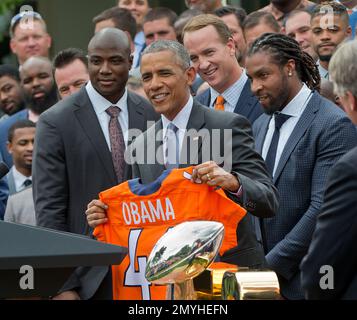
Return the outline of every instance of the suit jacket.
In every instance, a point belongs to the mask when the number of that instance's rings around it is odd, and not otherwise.
[[[12,195],[16,193],[16,187],[14,178],[13,173],[13,167],[12,167],[9,172],[6,176],[9,190],[9,195]]]
[[[91,231],[86,221],[85,212],[88,203],[93,199],[98,198],[99,192],[117,185],[117,181],[110,151],[92,105],[85,88],[82,88],[79,92],[59,102],[41,115],[37,125],[33,161],[33,190],[38,226],[80,234],[90,235]],[[159,118],[149,103],[144,99],[128,91],[129,128],[137,128],[142,132],[147,129],[147,121],[154,121]],[[80,294],[83,299],[90,298],[96,290],[107,272],[107,268],[99,268],[78,285]],[[125,167],[125,181],[131,177],[130,166]]]
[[[203,106],[195,101],[187,126],[187,130],[194,129],[198,130],[207,129],[211,133],[213,129],[218,129],[220,133],[220,151],[223,155],[224,145],[228,143],[221,132],[225,129],[232,129],[232,153],[226,155],[224,162],[229,161],[228,157],[232,156],[232,172],[236,172],[243,188],[243,196],[239,199],[228,192],[229,197],[234,201],[240,204],[253,214],[262,217],[272,216],[277,208],[277,194],[267,173],[263,159],[254,151],[254,142],[249,122],[242,116],[216,111]],[[157,152],[163,146],[159,139],[152,139],[162,128],[161,119],[131,145],[133,159],[133,176],[141,178],[143,183],[149,183],[157,179],[165,168],[162,159],[156,157],[152,164],[142,163],[136,160],[147,154],[147,150],[154,150],[159,157],[163,157],[163,152]],[[227,251],[221,258],[224,262],[234,263],[240,266],[261,266],[265,263],[262,248],[255,238],[249,215],[246,215],[240,223],[237,230],[238,247]],[[190,146],[193,146],[198,135],[189,135],[181,150],[180,168],[201,163],[204,159],[202,145],[209,141],[208,136],[199,141],[198,147],[193,154],[193,159],[189,158],[187,162],[183,162],[183,149],[190,155]],[[206,160],[214,160],[211,147],[210,153]]]
[[[7,181],[6,176],[1,179],[0,180],[0,220],[3,220],[4,218],[5,211],[8,197],[9,195],[9,190]],[[0,162],[4,161],[3,160],[0,152]]]
[[[30,187],[10,196],[7,203],[4,220],[8,222],[18,223],[36,226],[36,221],[34,205],[32,192],[32,188]]]
[[[269,265],[278,275],[282,294],[289,299],[304,299],[300,281],[299,265],[303,257],[307,252],[315,226],[315,220],[320,211],[323,200],[323,194],[326,184],[327,175],[330,169],[341,156],[357,145],[357,132],[353,125],[344,112],[332,103],[315,92],[289,138],[283,151],[274,176],[273,181],[279,192],[280,198],[280,205],[275,217],[263,220],[266,242],[266,258]],[[271,116],[264,114],[254,123],[254,129],[257,151],[261,153]],[[255,221],[257,227],[259,221]]]
[[[8,152],[7,148],[8,136],[8,132],[11,126],[18,121],[28,119],[29,114],[27,109],[18,112],[0,123],[0,152],[3,160],[7,165],[10,169],[12,167],[13,163],[12,157]]]
[[[305,290],[306,298],[311,299],[357,299],[357,274],[356,269],[357,257],[355,248],[357,235],[357,170],[356,166],[357,160],[357,148],[354,148],[339,160],[330,172],[324,199],[324,203],[317,219],[316,227],[308,253],[302,261],[301,268],[302,285]],[[320,279],[325,273],[320,274],[320,268],[325,265],[333,266],[334,276],[334,286],[333,290],[322,290],[319,285]]]
[[[248,79],[243,89],[234,111],[234,113],[239,114],[245,116],[249,120],[252,125],[256,119],[263,113],[263,109],[258,100],[251,91],[251,83],[249,79]],[[211,98],[210,89],[206,89],[202,94],[198,95],[195,99],[202,104],[206,106],[210,106]]]

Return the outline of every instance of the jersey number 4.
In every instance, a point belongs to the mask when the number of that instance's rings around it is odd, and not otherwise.
[[[125,273],[124,282],[124,286],[130,286],[141,287],[142,297],[143,300],[150,300],[150,283],[145,277],[145,273],[147,262],[147,256],[137,257],[138,266],[138,270],[135,270],[135,259],[137,250],[138,242],[140,235],[143,229],[134,229],[130,231],[128,248],[129,250],[129,258],[130,262],[128,267]]]

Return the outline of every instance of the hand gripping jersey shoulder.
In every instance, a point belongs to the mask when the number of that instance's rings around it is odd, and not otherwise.
[[[156,181],[147,185],[141,185],[139,179],[131,180],[100,193],[100,200],[108,205],[107,215],[108,223],[98,226],[94,231],[94,235],[98,240],[108,243],[128,247],[128,254],[119,266],[112,266],[113,286],[113,299],[134,300],[165,299],[166,291],[166,286],[159,286],[153,285],[146,280],[145,273],[147,258],[158,240],[169,228],[186,221],[204,220],[222,222],[225,228],[225,233],[220,253],[221,254],[237,245],[236,231],[238,223],[246,213],[246,210],[227,198],[223,190],[217,190],[205,184],[194,184],[188,178],[192,173],[193,168],[169,170],[165,171]]]

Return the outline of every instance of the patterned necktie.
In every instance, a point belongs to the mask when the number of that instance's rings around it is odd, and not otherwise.
[[[178,168],[179,164],[179,139],[177,134],[178,128],[177,126],[172,123],[170,123],[167,128],[165,139],[166,148],[165,149],[165,166],[167,169],[171,169]]]
[[[114,106],[110,106],[105,112],[110,116],[109,127],[109,132],[111,148],[112,158],[115,172],[117,177],[118,183],[123,182],[124,168],[124,164],[125,166],[124,160],[125,144],[122,130],[120,124],[118,120],[119,113],[121,112],[120,108]]]
[[[275,128],[271,143],[265,160],[268,171],[271,175],[272,177],[274,171],[276,155],[278,144],[280,136],[280,130],[282,126],[291,116],[284,114],[280,113],[276,113],[274,114],[275,122]]]
[[[214,108],[216,110],[224,111],[225,110],[224,106],[225,100],[223,97],[224,96],[218,95],[220,96],[217,96]]]

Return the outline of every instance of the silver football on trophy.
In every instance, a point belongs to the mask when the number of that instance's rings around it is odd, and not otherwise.
[[[146,270],[146,279],[153,283],[162,285],[180,283],[184,282],[197,276],[202,272],[213,262],[220,248],[224,234],[224,225],[218,222],[206,221],[193,221],[179,224],[171,229],[158,240],[148,259]]]

